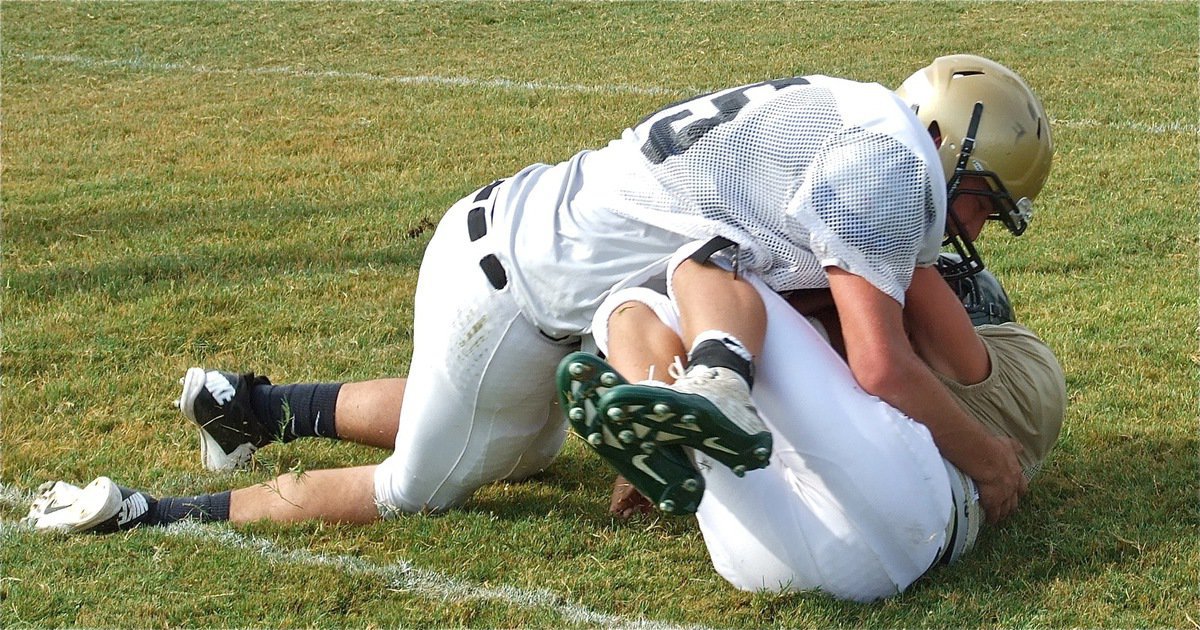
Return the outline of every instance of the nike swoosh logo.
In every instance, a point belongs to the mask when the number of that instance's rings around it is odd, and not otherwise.
[[[68,508],[70,505],[53,505],[49,506],[42,510],[43,515],[48,515]]]
[[[709,448],[725,452],[730,454],[737,455],[737,452],[729,449],[720,444],[719,443],[719,437],[711,437],[703,440],[703,445]]]
[[[649,457],[649,455],[636,455],[632,460],[633,465],[640,470],[660,483],[666,485],[666,480],[652,470],[645,462]]]

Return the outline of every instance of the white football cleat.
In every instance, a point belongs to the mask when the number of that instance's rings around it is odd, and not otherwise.
[[[121,489],[107,477],[99,477],[83,489],[62,481],[48,482],[39,488],[40,495],[35,499],[27,516],[22,522],[32,526],[39,531],[53,531],[69,533],[116,531],[124,504]]]

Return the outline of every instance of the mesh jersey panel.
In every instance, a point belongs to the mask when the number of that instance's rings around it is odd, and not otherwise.
[[[585,179],[614,188],[606,201],[612,210],[630,218],[696,238],[720,234],[741,245],[740,264],[757,272],[776,291],[828,286],[823,266],[835,265],[861,276],[901,303],[913,269],[923,251],[936,252],[941,230],[932,228],[944,213],[944,181],[927,135],[928,147],[918,146],[923,132],[909,111],[884,87],[821,77],[807,77],[738,87],[677,104],[656,113],[589,158],[584,170]],[[938,212],[939,191],[943,210]]]

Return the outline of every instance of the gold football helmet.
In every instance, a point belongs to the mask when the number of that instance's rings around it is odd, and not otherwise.
[[[947,179],[949,204],[960,194],[984,195],[992,200],[993,212],[989,218],[1001,221],[1015,236],[1024,232],[1032,215],[1034,199],[1042,188],[1050,171],[1053,149],[1049,120],[1039,99],[1017,74],[998,63],[973,55],[942,56],[909,77],[895,92],[909,105],[934,139]],[[942,271],[949,276],[967,276],[983,269],[983,264],[953,211],[948,210],[947,219],[956,229],[948,229],[946,245],[953,247],[962,258],[961,269]],[[960,190],[962,177],[979,176],[988,182],[989,190]]]

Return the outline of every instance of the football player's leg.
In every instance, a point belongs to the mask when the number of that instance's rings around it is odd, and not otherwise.
[[[630,382],[648,379],[670,381],[669,368],[675,358],[687,356],[678,332],[678,313],[666,296],[646,288],[633,288],[617,292],[600,307],[595,319],[605,324],[594,329],[595,333],[604,336],[596,342],[604,348],[610,364]]]
[[[561,407],[557,400],[552,400],[548,406],[545,416],[546,420],[542,428],[531,440],[519,457],[513,469],[504,479],[505,481],[516,482],[522,481],[542,471],[551,464],[564,445],[568,430]]]
[[[515,470],[531,441],[547,430],[547,409],[554,396],[554,370],[559,360],[572,348],[546,338],[521,314],[507,290],[494,288],[480,267],[486,239],[473,242],[468,239],[466,213],[470,205],[458,204],[445,216],[426,252],[416,290],[413,341],[414,350],[396,437],[394,453],[380,465],[375,474],[376,497],[382,506],[402,512],[441,510],[461,503],[479,486],[508,477]]]
[[[681,335],[685,343],[690,346],[703,334],[713,331],[725,332],[736,339],[751,355],[756,355],[761,351],[766,325],[764,306],[757,292],[744,276],[736,276],[730,271],[710,262],[701,263],[685,258],[670,273],[670,296],[678,306],[681,326]]]
[[[345,383],[340,390],[336,404],[335,426],[338,438],[364,445],[390,449],[394,446],[398,424],[406,388],[407,378],[387,378],[367,381]]]
[[[562,416],[549,419],[546,412],[554,394],[554,368],[567,350],[543,338],[514,308],[507,319],[492,311],[484,327],[496,326],[499,330],[482,332],[488,350],[475,356],[462,357],[458,343],[443,351],[418,342],[396,439],[395,451],[379,468],[375,476],[376,496],[382,505],[402,512],[437,511],[459,505],[482,485],[546,466],[553,453],[529,451],[556,450],[562,443]],[[501,334],[498,344],[486,343],[489,334]]]
[[[713,264],[695,262],[685,247],[673,259],[669,273],[670,293],[680,315],[681,337],[687,350],[687,368],[670,384],[651,381],[619,386],[604,397],[605,411],[614,421],[627,422],[634,427],[650,428],[654,433],[646,438],[650,442],[691,447],[707,453],[739,474],[766,466],[771,448],[771,436],[751,402],[750,389],[753,382],[753,357],[760,347],[765,325],[765,314],[758,293],[744,280]]]
[[[860,391],[844,362],[807,321],[770,290],[757,283],[766,305],[768,324],[754,397],[777,441],[771,468],[739,479],[722,467],[705,468],[706,456],[696,456],[709,489],[697,515],[716,569],[734,585],[746,590],[798,590],[817,587],[839,597],[862,601],[899,593],[929,568],[945,544],[952,505],[949,480],[943,462],[927,430],[885,403]]]
[[[375,466],[307,471],[281,475],[269,482],[235,490],[230,495],[229,520],[235,524],[266,520],[285,522],[312,520],[348,523],[368,523],[379,519],[380,513],[375,504],[373,483]]]
[[[274,385],[265,377],[251,373],[233,373],[196,367],[189,369],[181,380],[182,392],[176,403],[185,417],[199,429],[201,461],[210,470],[231,470],[247,466],[256,450],[275,442],[285,442],[304,437],[322,437],[346,440],[387,449],[392,446],[404,389],[405,379],[389,378],[351,383],[305,383]]]
[[[191,496],[157,498],[139,490],[118,485],[106,476],[100,476],[83,488],[64,481],[47,482],[40,487],[27,516],[21,521],[39,531],[51,531],[65,533],[108,533],[128,530],[144,526],[164,526],[185,519],[194,519],[204,522],[229,520],[230,491]]]
[[[330,522],[365,523],[380,518],[374,500],[373,467],[309,471],[282,475],[269,482],[237,490],[189,496],[156,497],[143,491],[118,485],[107,477],[99,477],[83,488],[62,481],[44,484],[24,521],[39,531],[56,531],[66,533],[108,533],[148,526],[164,526],[188,519],[204,522],[230,521],[236,524],[265,520],[280,522],[319,520]]]
[[[685,514],[694,512],[703,493],[703,481],[681,446],[661,445],[652,440],[655,434],[649,424],[622,418],[610,418],[599,414],[601,401],[611,389],[623,386],[625,379],[611,379],[605,384],[606,372],[610,370],[634,379],[671,380],[669,366],[685,353],[677,331],[663,321],[678,325],[674,307],[665,295],[643,288],[633,288],[615,292],[599,308],[593,320],[593,332],[598,346],[606,351],[611,361],[611,366],[597,358],[579,354],[569,356],[565,361],[566,372],[560,367],[559,378],[572,423],[587,443],[619,473],[610,507],[611,512],[624,517],[656,507],[670,513]]]
[[[630,380],[655,379],[672,382],[669,367],[676,357],[686,357],[686,351],[677,331],[677,314],[666,296],[647,291],[642,301],[631,301],[617,306],[607,318],[608,326],[606,332],[611,340],[608,344],[609,358],[615,368]],[[636,514],[650,513],[661,499],[652,502],[624,476],[619,476],[614,482],[610,503],[610,513],[621,518],[628,518]]]

